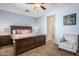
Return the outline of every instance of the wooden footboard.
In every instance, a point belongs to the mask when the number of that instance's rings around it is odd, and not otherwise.
[[[17,39],[13,40],[14,48],[14,55],[17,55],[23,52],[31,49],[39,46],[45,45],[45,35],[38,35],[40,36],[36,36],[27,38],[21,39]]]

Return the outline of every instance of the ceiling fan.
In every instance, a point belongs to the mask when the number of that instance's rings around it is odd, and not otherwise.
[[[27,3],[25,4],[29,4],[33,5],[33,9],[36,10],[40,8],[44,10],[46,10],[46,7],[42,5],[46,3]],[[30,10],[25,10],[28,11]]]

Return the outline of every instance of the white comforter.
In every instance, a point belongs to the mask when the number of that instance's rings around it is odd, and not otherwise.
[[[11,35],[12,37],[12,39],[18,39],[31,37],[41,35],[39,34],[30,33],[28,34],[15,34]]]

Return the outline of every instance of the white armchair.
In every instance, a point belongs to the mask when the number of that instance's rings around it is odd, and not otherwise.
[[[76,54],[78,47],[78,36],[77,35],[69,34],[64,34],[62,39],[60,39],[59,46],[59,50],[60,48],[71,52],[73,52],[76,56]]]

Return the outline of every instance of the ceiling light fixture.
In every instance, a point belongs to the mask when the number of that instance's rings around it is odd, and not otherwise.
[[[34,10],[40,10],[40,8],[41,4],[39,3],[35,3],[34,6]]]

